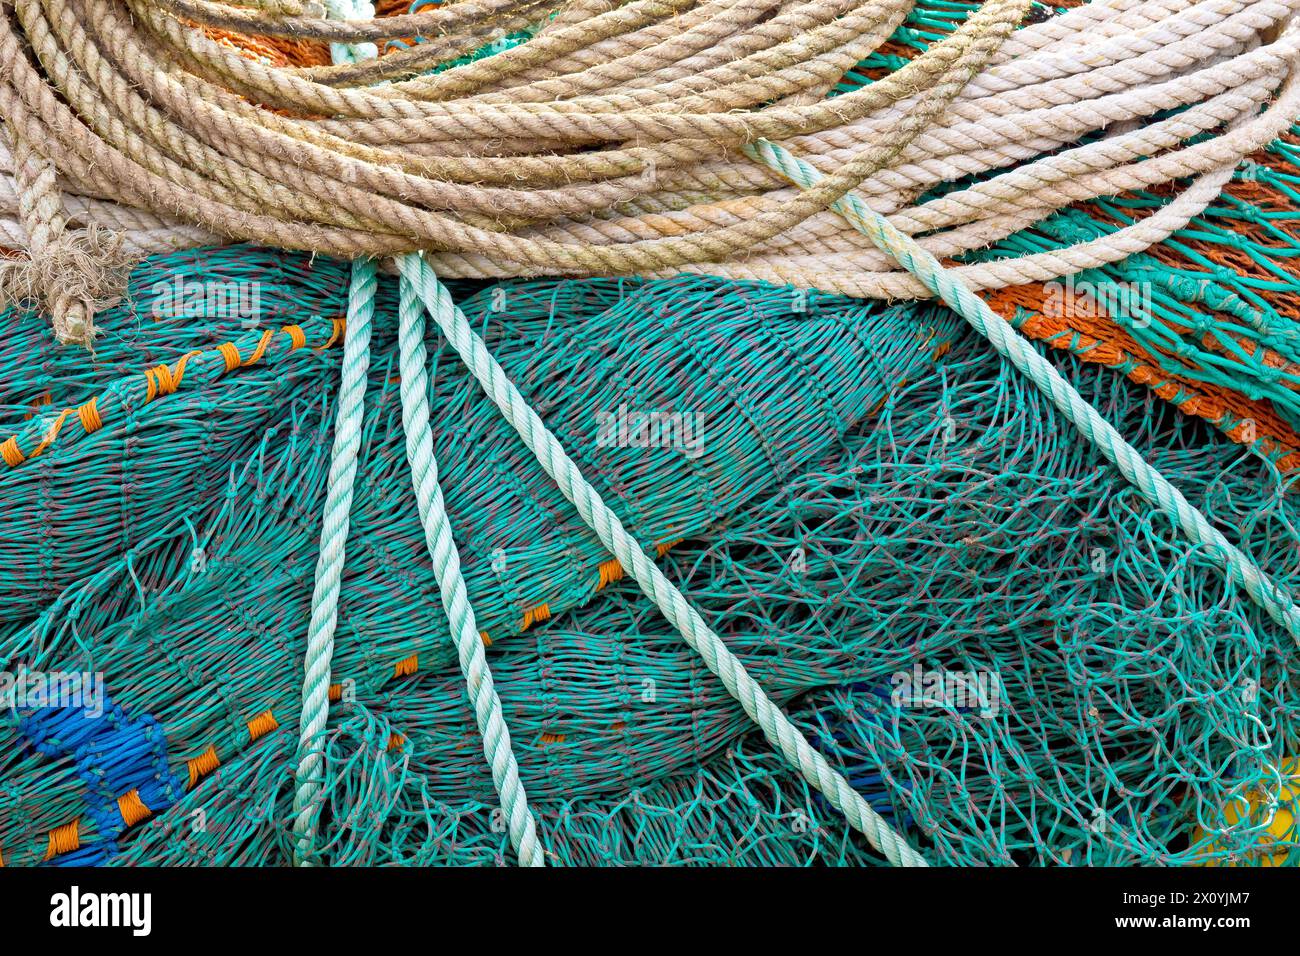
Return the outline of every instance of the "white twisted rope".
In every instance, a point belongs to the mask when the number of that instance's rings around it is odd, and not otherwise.
[[[409,281],[400,283],[399,338],[402,413],[407,451],[420,516],[466,688],[482,740],[483,748],[520,865],[544,866],[544,857],[512,747],[501,704],[487,662],[483,642],[469,600],[439,481],[430,425],[429,385],[425,344],[425,314]],[[399,261],[406,276],[408,256]]]
[[[295,779],[294,815],[295,863],[311,866],[317,827],[317,799],[321,791],[325,767],[320,745],[328,717],[332,659],[358,455],[364,419],[364,400],[370,361],[370,342],[377,284],[375,263],[359,259],[352,268],[333,444],[305,656],[298,766]]]
[[[399,318],[402,416],[417,505],[469,697],[513,845],[521,865],[544,866],[544,858],[502,712],[460,568],[460,562],[438,480],[431,432],[424,314],[410,290],[402,284]],[[365,376],[369,365],[369,345],[377,282],[373,261],[354,261],[335,436],[307,646],[294,811],[295,862],[310,866],[316,833],[317,807],[325,767],[318,745],[328,719],[330,670],[349,518],[364,411]],[[330,13],[336,17],[372,18],[375,10],[364,0],[330,0]],[[378,54],[373,44],[332,45],[335,62],[355,62]]]

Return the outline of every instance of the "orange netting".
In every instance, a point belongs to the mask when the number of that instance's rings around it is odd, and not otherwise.
[[[1270,403],[1252,400],[1234,391],[1211,384],[1189,380],[1163,370],[1158,359],[1135,341],[1126,331],[1103,315],[1072,315],[1068,318],[1048,314],[1045,286],[1040,284],[1012,287],[987,293],[989,305],[1009,321],[1019,315],[1018,329],[1027,336],[1071,352],[1081,358],[1123,372],[1130,380],[1150,388],[1155,394],[1186,413],[1203,419],[1218,427],[1233,440],[1248,444],[1256,441],[1262,450],[1278,457],[1277,464],[1282,470],[1300,469],[1300,436],[1275,413]]]
[[[1219,425],[1233,440],[1248,443],[1257,438],[1264,449],[1282,453],[1278,465],[1286,471],[1300,467],[1300,435],[1284,422],[1267,400],[1253,400],[1228,388],[1184,378],[1165,370],[1173,363],[1161,365],[1161,354],[1151,354],[1096,306],[1093,315],[1062,318],[1043,314],[1045,291],[1041,283],[1005,289],[989,294],[990,306],[1009,319],[1018,307],[1033,316],[1021,325],[1022,333],[1114,368],[1128,368],[1128,378],[1150,387],[1161,397],[1174,402],[1181,410]],[[1242,249],[1180,236],[1178,243],[1240,276],[1268,281],[1277,279]],[[1264,212],[1294,212],[1298,209],[1292,199],[1266,182],[1233,180],[1223,192]],[[1200,272],[1205,268],[1167,242],[1151,247],[1146,253],[1173,270]],[[1243,337],[1236,341],[1268,367],[1300,374],[1300,369],[1279,354]],[[1300,322],[1300,295],[1287,291],[1269,292],[1269,303],[1284,317]],[[1255,222],[1234,222],[1234,231],[1265,246],[1282,249],[1288,246]],[[1287,175],[1300,176],[1300,170],[1283,157],[1261,151],[1251,161]],[[1208,333],[1198,337],[1202,347],[1219,355],[1229,355],[1223,344]],[[1096,219],[1118,227],[1123,224],[1093,204],[1079,206]],[[1273,226],[1300,241],[1293,224],[1278,220]],[[1197,302],[1182,302],[1189,311],[1208,316],[1210,312]],[[1191,334],[1189,327],[1171,321],[1170,326],[1182,334]],[[1148,190],[1155,195],[1172,194],[1169,186]],[[1296,146],[1300,139],[1289,133],[1281,139]]]

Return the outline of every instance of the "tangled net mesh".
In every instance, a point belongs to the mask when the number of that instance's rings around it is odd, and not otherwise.
[[[1059,419],[1038,392],[936,308],[859,304],[830,294],[703,279],[460,283],[455,292],[495,353],[570,446],[592,456],[611,499],[750,671],[869,802],[934,862],[961,864],[1298,864],[1295,653],[1288,639]],[[139,370],[234,340],[248,357],[264,333],[185,297],[185,279],[256,284],[269,324],[297,323],[313,347],[329,341],[344,305],[346,264],[241,246],[173,254],[137,268],[125,302],[99,313],[94,356],[51,348],[41,319],[10,309],[0,355],[0,423],[31,459],[0,474],[0,509],[20,546],[0,552],[0,662],[105,672],[112,703],[105,723],[77,737],[18,713],[0,729],[0,850],[6,863],[243,864],[289,861],[300,668],[338,371],[333,351],[285,350],[228,377],[202,357],[167,401],[146,400]],[[470,583],[548,859],[569,864],[876,864],[880,857],[754,733],[736,703],[617,571],[485,404],[434,333],[436,435]],[[1296,131],[1254,157],[1220,199],[1152,251],[1078,276],[1080,282],[1148,290],[1145,300],[1056,312],[1042,283],[995,291],[991,302],[1039,341],[1090,402],[1281,584],[1296,591],[1300,550],[1292,489],[1297,450],[1296,360]],[[343,674],[328,729],[319,857],[330,864],[503,864],[510,849],[452,655],[403,467],[392,343],[395,286],[382,282],[371,392],[379,409],[368,423],[335,671]],[[725,454],[602,457],[592,412],[619,406],[705,407],[705,426],[729,437]],[[1159,188],[1073,205],[959,262],[1058,248],[1112,232],[1169,201]],[[886,74],[962,22],[975,5],[926,1],[840,85],[843,92]],[[801,375],[818,355],[843,395],[811,395],[790,375],[763,397],[759,441],[741,434],[755,412],[730,384],[765,380],[792,355]],[[76,408],[94,393],[121,414],[95,433],[59,435],[50,409]],[[326,44],[218,39],[276,64],[328,63]],[[704,326],[739,340],[708,355],[710,396],[694,396],[674,371],[701,359],[693,341]],[[151,812],[137,817],[116,803],[130,781]],[[987,171],[922,195],[918,203],[991,178]]]
[[[1294,661],[1285,637],[1044,407],[1044,398],[936,310],[861,306],[835,296],[812,297],[799,329],[841,329],[848,316],[914,347],[880,363],[839,430],[810,443],[809,408],[784,404],[765,432],[798,462],[782,480],[714,483],[746,490],[664,553],[662,561],[748,668],[880,811],[936,860],[949,863],[1269,863],[1295,859],[1287,758],[1296,751]],[[242,863],[287,860],[298,667],[332,416],[332,353],[301,350],[242,374],[239,388],[208,385],[130,410],[130,431],[144,446],[128,454],[106,430],[65,442],[0,478],[12,488],[67,473],[92,489],[132,454],[152,454],[187,503],[142,497],[126,523],[77,503],[105,544],[61,553],[46,565],[68,576],[47,609],[30,605],[6,625],[6,666],[102,670],[123,724],[155,720],[161,741],[148,768],[150,820],[124,828],[85,781],[112,756],[75,740],[6,748],[0,843],[8,861],[44,859],[53,830],[81,819],[76,848],[55,862]],[[829,807],[749,733],[745,715],[634,588],[597,570],[600,549],[575,562],[585,545],[554,499],[543,507],[559,534],[525,523],[535,548],[505,535],[521,515],[479,507],[463,543],[472,597],[492,631],[491,658],[548,854],[565,863],[863,863],[877,858]],[[498,863],[509,845],[476,749],[476,731],[432,601],[433,576],[414,565],[398,576],[368,552],[421,545],[405,489],[384,475],[397,467],[399,434],[379,416],[368,435],[356,528],[359,550],[345,581],[336,673],[355,675],[332,708],[321,855],[332,863]],[[1283,584],[1298,576],[1292,477],[1141,387],[1063,352],[1056,357],[1087,397]],[[552,417],[567,409],[521,369],[547,367],[552,347],[631,316],[706,315],[744,289],[684,283],[539,281],[480,289],[464,307]],[[468,386],[448,364],[433,398],[460,427],[439,433],[448,469],[489,467],[500,477],[452,485],[532,488],[507,508],[542,495],[522,457],[490,451],[510,444],[478,440]],[[184,403],[216,403],[203,421],[243,409],[238,441],[164,462],[192,418]],[[175,333],[138,319],[155,311],[148,300],[101,318],[124,358]],[[648,471],[670,503],[691,488],[701,462],[678,452]],[[627,372],[613,395],[643,396],[684,340],[666,334],[663,355]],[[967,675],[984,696],[976,703],[924,684],[932,674]],[[766,302],[775,323],[792,301],[755,286],[742,307]],[[390,408],[395,387],[382,363],[373,375],[379,409]],[[298,309],[328,305],[319,289],[285,286]],[[704,420],[723,433],[745,410],[722,406]],[[256,737],[237,723],[266,709],[277,719]],[[671,520],[644,515],[649,540],[678,532]],[[412,674],[393,667],[415,648],[421,661]],[[213,745],[220,766],[190,768]],[[571,447],[601,451],[590,431]],[[549,618],[527,619],[544,597]],[[566,389],[592,388],[557,374]]]

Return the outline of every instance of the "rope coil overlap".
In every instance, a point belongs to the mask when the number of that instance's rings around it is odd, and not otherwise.
[[[1166,237],[1212,201],[1213,182],[1283,130],[1298,112],[1292,75],[1300,45],[1284,26],[1300,9],[1300,0],[1115,0],[1089,4],[1007,35],[1031,7],[1027,0],[990,0],[951,37],[876,82],[825,100],[844,72],[881,44],[912,6],[904,0],[707,0],[640,0],[555,20],[525,2],[462,2],[380,20],[340,21],[192,0],[13,0],[14,20],[0,25],[0,58],[14,65],[0,88],[0,110],[11,130],[57,167],[65,217],[114,230],[131,251],[186,246],[223,236],[353,256],[425,250],[440,277],[705,271],[876,297],[927,297],[928,291],[825,209],[852,188],[932,253],[946,258],[976,249],[1082,199],[1200,176],[1171,206],[1101,241],[1034,256],[963,266],[963,278],[976,289],[1049,279],[1121,257]],[[204,33],[214,28],[344,45],[416,36],[438,40],[325,67],[283,68],[252,60]],[[759,138],[783,142],[825,177],[807,193],[743,158],[740,149]],[[422,71],[520,17],[530,18],[537,36],[511,49],[429,74]],[[18,189],[0,185],[0,232],[22,245],[32,240],[12,206]],[[1001,170],[975,185],[927,198],[938,183]],[[13,153],[0,157],[12,176]]]

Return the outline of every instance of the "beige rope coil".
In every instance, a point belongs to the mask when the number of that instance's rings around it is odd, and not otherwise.
[[[1054,277],[1118,258],[1163,239],[1206,207],[1239,160],[1271,141],[1300,114],[1295,73],[1300,44],[1288,26],[1300,10],[1299,0],[1100,0],[1016,31],[1030,0],[989,0],[953,34],[884,79],[827,100],[827,91],[896,29],[913,5],[905,0],[576,0],[547,23],[552,4],[530,0],[462,0],[427,11],[361,22],[326,19],[316,4],[277,0],[237,6],[203,0],[10,0],[12,17],[0,18],[0,114],[19,141],[53,162],[62,194],[48,220],[113,229],[128,252],[162,251],[229,238],[352,256],[423,250],[442,276],[476,276],[706,273],[768,280],[867,296],[910,297],[928,294],[826,208],[851,189],[936,254],[950,257],[988,245],[1072,202],[1188,178],[1196,183],[1164,209],[1107,240],[1046,255],[963,267],[967,281],[984,288]],[[209,38],[205,26],[267,36],[353,43],[417,36],[427,41],[358,63],[292,69],[259,62]],[[825,175],[817,187],[803,192],[743,157],[739,148],[759,138],[780,140]],[[49,196],[49,175],[18,181],[17,149],[0,157],[0,236],[32,240],[33,225],[19,198],[37,183]],[[439,72],[427,70],[524,24],[544,25],[527,44]],[[935,199],[920,200],[935,184],[993,171],[998,175]]]

